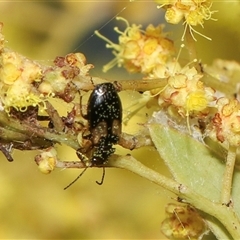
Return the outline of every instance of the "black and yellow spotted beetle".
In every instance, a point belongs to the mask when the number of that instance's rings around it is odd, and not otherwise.
[[[74,183],[85,172],[88,167],[99,166],[104,165],[107,161],[110,155],[114,153],[115,149],[113,145],[118,143],[122,128],[122,106],[121,101],[118,95],[117,90],[113,83],[103,83],[95,86],[95,87],[88,100],[87,113],[85,117],[88,121],[88,126],[90,134],[88,138],[91,142],[90,148],[84,153],[81,149],[77,150],[77,154],[80,159],[85,165],[86,167],[80,175],[71,183],[67,187],[63,188],[66,189]],[[102,182],[97,182],[100,186],[103,182],[105,171],[103,166],[103,173]]]

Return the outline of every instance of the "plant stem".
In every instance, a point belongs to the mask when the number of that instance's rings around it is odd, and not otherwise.
[[[64,127],[63,121],[62,120],[58,112],[57,111],[52,105],[49,101],[45,101],[47,102],[45,103],[47,107],[46,111],[48,114],[53,123],[55,130],[59,132],[63,131]]]
[[[190,30],[190,28],[187,24],[186,28],[185,39],[185,41],[189,55],[189,61],[191,62],[195,62],[193,61],[197,60],[196,42],[193,38]],[[195,65],[196,70],[199,72],[201,72],[201,68],[198,62],[196,62]]]
[[[167,78],[159,78],[155,79],[145,79],[125,80],[121,80],[117,81],[121,86],[122,90],[124,90],[145,91],[160,88],[164,88],[167,84]],[[102,83],[107,82],[113,82],[106,79],[101,78],[97,77],[92,77],[90,81],[89,79],[88,81],[90,82],[85,82],[88,80],[82,79],[82,77],[78,77],[72,82],[76,85],[77,89],[87,91],[92,90],[94,87],[94,85]],[[91,82],[91,80],[95,84],[93,85]]]
[[[147,179],[159,185],[177,195],[179,195],[180,191],[185,187],[181,185],[181,184],[173,180],[162,175],[147,167],[138,161],[133,157],[131,155],[127,155],[127,156],[111,158],[109,161],[109,165],[120,168],[126,169],[131,171],[142,177]]]
[[[225,173],[224,174],[223,181],[223,185],[221,195],[221,203],[227,205],[229,205],[231,201],[231,196],[232,182],[234,170],[235,163],[236,157],[236,147],[230,146],[229,146],[226,163]]]
[[[30,139],[30,140],[36,138],[41,138],[37,141],[42,144],[43,144],[44,140],[49,140],[53,142],[54,143],[60,143],[65,144],[69,146],[74,149],[78,149],[79,147],[76,136],[70,134],[66,134],[62,132],[57,132],[51,129],[39,126],[29,123],[22,121],[21,123],[20,121],[9,117],[6,113],[2,112],[0,112],[0,130],[2,126],[5,130],[3,136],[2,134],[3,141],[5,138],[9,142],[23,142]],[[46,145],[49,146],[48,142]]]
[[[231,97],[231,99],[235,92],[236,94],[236,86],[230,82],[224,82],[220,81],[217,77],[218,77],[217,73],[212,72],[211,69],[206,66],[205,68],[204,66],[204,73],[205,73],[202,79],[201,80],[208,86],[213,88],[214,89],[226,94],[226,96]],[[215,74],[215,78],[214,76]]]
[[[218,203],[213,202],[209,200],[198,194],[189,188],[177,182],[158,173],[153,170],[148,168],[142,164],[133,157],[129,155],[125,156],[112,155],[107,164],[103,167],[116,167],[128,170],[140,176],[149,180],[166,189],[179,196],[179,197],[199,210],[215,218],[226,228],[233,239],[240,239],[240,231],[237,229],[240,229],[240,222],[232,208],[230,208],[225,205]],[[69,162],[68,161],[64,162],[59,161],[56,166],[60,168],[84,168],[85,166],[81,161]]]
[[[126,169],[131,171],[149,180],[170,191],[174,193],[187,202],[198,209],[204,212],[217,219],[226,228],[233,239],[240,239],[240,222],[233,209],[219,203],[216,203],[209,200],[198,194],[189,188],[186,187],[177,182],[162,175],[148,168],[139,162],[131,156],[124,156],[126,157],[112,158],[110,159],[109,164],[112,166]]]

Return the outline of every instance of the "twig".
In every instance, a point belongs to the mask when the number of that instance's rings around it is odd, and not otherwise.
[[[9,143],[10,144],[2,144],[1,142],[0,147],[0,149],[10,163],[11,161],[12,163],[13,159],[11,155],[11,151],[13,144]]]
[[[120,80],[116,81],[121,84],[121,90],[127,90],[142,91],[153,90],[151,89],[161,88],[165,87],[167,84],[167,78],[159,78],[157,79],[145,79],[125,80]],[[88,82],[87,82],[80,77],[76,77],[73,81],[79,91],[80,90],[86,91],[93,90],[94,86],[91,82],[91,81],[95,84],[103,83],[104,82],[113,82],[112,80],[102,79],[104,78],[95,77],[89,78],[92,80]]]
[[[186,45],[188,51],[189,59],[190,62],[194,62],[194,66],[195,68],[198,72],[202,72],[202,69],[199,61],[196,61],[198,58],[196,47],[196,41],[195,41],[191,32],[190,26],[188,24],[186,27],[185,39]]]
[[[126,133],[122,133],[118,144],[125,148],[132,150],[135,149],[145,146],[153,146],[153,143],[150,136],[145,134],[139,135],[141,134],[137,135],[134,136]]]
[[[18,122],[20,121],[9,117],[6,113],[2,112],[0,112],[0,126],[4,126],[2,127],[5,128],[5,133],[1,138],[5,137],[4,138],[14,143],[15,141],[19,143],[21,142],[24,143],[24,142],[29,140],[34,142],[35,140],[33,139],[38,139],[41,149],[41,145],[45,145],[44,144],[45,141],[48,148],[49,144],[49,140],[53,142],[49,145],[51,145],[55,143],[60,143],[65,144],[71,147],[75,150],[79,148],[79,146],[76,135],[66,134],[62,132],[57,132],[52,129],[45,128],[38,125],[37,126],[31,123],[22,121],[23,122]],[[10,134],[12,135],[7,135]]]
[[[117,159],[116,155],[115,157],[110,159],[108,164],[112,166],[126,169],[131,171],[145,178],[174,193],[199,210],[204,212],[210,215],[212,221],[212,217],[214,217],[221,222],[224,226],[229,232],[233,239],[240,239],[240,221],[233,208],[230,208],[220,203],[216,203],[211,201],[207,199],[203,196],[198,194],[193,190],[189,188],[152,170],[148,168],[139,162],[131,156],[119,157]]]
[[[240,222],[233,209],[219,203],[213,202],[198,194],[190,188],[187,187],[148,168],[142,164],[133,157],[129,155],[127,156],[119,156],[113,154],[109,159],[107,163],[104,167],[115,167],[125,169],[130,171],[142,177],[151,181],[175,194],[188,203],[195,207],[199,210],[204,212],[210,216],[211,216],[210,220],[212,221],[212,217],[214,217],[221,222],[224,226],[229,232],[233,239],[240,239],[240,233],[238,229],[240,229]],[[86,168],[85,164],[80,161],[70,162],[71,161],[62,162],[58,161],[56,167],[64,168]],[[97,166],[102,167],[104,166]]]
[[[232,182],[234,170],[236,158],[236,147],[230,146],[229,146],[227,158],[226,162],[226,166],[224,175],[223,180],[223,185],[221,195],[221,203],[227,205],[228,207],[231,202],[231,198]]]
[[[61,131],[59,132],[63,131],[64,127],[63,121],[62,120],[58,112],[57,111],[52,105],[49,101],[45,101],[47,102],[45,103],[47,108],[46,111],[48,114],[52,122],[53,122],[54,128],[57,131]]]

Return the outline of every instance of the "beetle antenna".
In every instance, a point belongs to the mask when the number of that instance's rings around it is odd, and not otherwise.
[[[68,189],[71,185],[75,183],[84,173],[87,169],[89,167],[86,167],[73,181],[68,185],[64,188],[64,190]]]
[[[98,185],[102,185],[104,181],[105,175],[105,167],[103,167],[103,172],[102,177],[100,182],[96,181],[96,182]]]
[[[95,82],[94,84],[93,80],[91,76],[90,80],[93,86],[94,88],[95,86]]]

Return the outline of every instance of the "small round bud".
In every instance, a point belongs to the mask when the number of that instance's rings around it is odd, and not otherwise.
[[[47,174],[51,173],[54,169],[56,165],[57,160],[56,155],[57,157],[57,153],[55,149],[53,148],[49,148],[43,152],[35,157],[35,161],[37,164],[39,169],[42,173]]]

